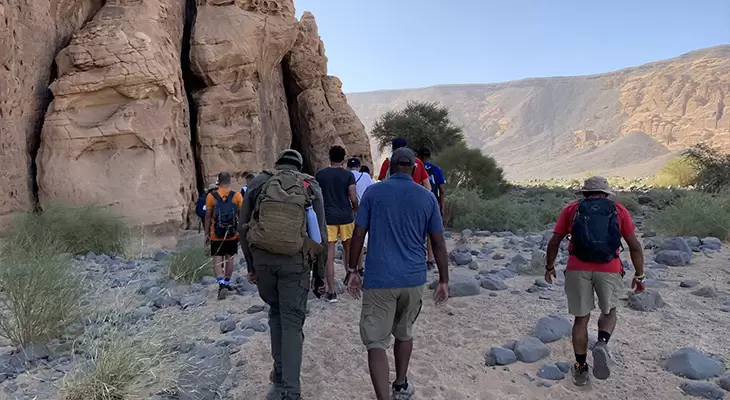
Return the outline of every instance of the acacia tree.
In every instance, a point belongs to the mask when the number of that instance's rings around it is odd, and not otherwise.
[[[435,164],[442,168],[448,187],[474,190],[480,193],[482,197],[486,199],[496,197],[504,193],[508,187],[503,175],[503,171],[492,157],[486,156],[478,149],[470,149],[460,144],[443,150],[435,159]]]
[[[377,141],[381,151],[390,145],[392,139],[401,137],[407,139],[410,148],[417,149],[424,147],[430,148],[432,154],[436,154],[448,147],[464,143],[464,137],[462,129],[451,122],[449,109],[436,102],[429,102],[409,101],[403,109],[388,111],[381,115],[374,124],[371,134]]]

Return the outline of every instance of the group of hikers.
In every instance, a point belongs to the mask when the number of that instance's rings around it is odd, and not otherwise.
[[[413,347],[412,328],[420,313],[428,271],[437,266],[438,278],[433,295],[436,306],[447,301],[449,276],[447,251],[442,218],[446,191],[443,171],[432,163],[429,149],[421,148],[416,155],[405,139],[397,138],[391,141],[392,154],[381,166],[376,184],[370,175],[370,170],[355,157],[346,161],[346,149],[334,145],[329,151],[330,165],[311,175],[302,172],[305,160],[295,149],[285,149],[279,155],[273,169],[246,176],[246,184],[240,192],[232,191],[230,173],[220,172],[217,183],[204,194],[204,203],[198,206],[218,283],[218,298],[223,299],[232,288],[230,282],[239,245],[245,257],[248,281],[258,286],[260,298],[268,305],[273,367],[270,376],[272,387],[266,398],[272,400],[301,399],[300,373],[302,360],[303,328],[310,291],[331,303],[337,302],[335,263],[338,239],[342,244],[346,289],[353,298],[362,299],[360,337],[367,350],[369,371],[377,400],[411,398],[416,390],[406,377]],[[643,250],[634,232],[634,225],[626,209],[608,197],[613,194],[607,181],[599,176],[587,180],[580,192],[584,198],[566,206],[561,213],[548,246],[545,278],[550,284],[557,276],[555,266],[561,241],[570,234],[569,257],[564,279],[570,314],[574,315],[573,340],[576,362],[573,368],[573,380],[578,386],[589,382],[587,359],[588,334],[587,328],[596,292],[600,310],[598,343],[593,349],[593,374],[598,379],[607,379],[610,373],[608,343],[616,323],[616,308],[623,285],[623,267],[619,255],[622,237],[627,241],[636,273],[631,284],[638,291],[643,290]],[[393,346],[396,376],[394,382],[389,382],[389,364],[386,350],[390,347],[391,335],[395,338]]]

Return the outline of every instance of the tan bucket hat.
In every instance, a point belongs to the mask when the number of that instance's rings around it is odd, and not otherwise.
[[[575,193],[580,194],[587,192],[600,192],[604,193],[608,195],[613,195],[614,193],[611,189],[610,185],[606,178],[598,176],[593,176],[585,180],[583,187]]]

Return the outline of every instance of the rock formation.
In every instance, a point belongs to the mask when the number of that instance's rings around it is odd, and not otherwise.
[[[38,138],[42,125],[43,115],[51,97],[48,86],[55,73],[53,64],[55,55],[68,41],[72,33],[82,26],[103,5],[103,0],[0,0],[0,121],[0,156],[3,166],[0,176],[0,226],[7,226],[10,221],[10,213],[30,208],[34,200],[35,172],[34,161],[39,143]]]
[[[514,179],[547,178],[557,176],[584,175],[587,171],[627,176],[650,175],[656,173],[675,152],[701,142],[712,144],[724,151],[730,151],[730,44],[691,52],[679,57],[614,72],[592,76],[528,79],[511,82],[477,85],[439,86],[421,89],[397,90],[348,94],[349,101],[363,122],[369,127],[386,110],[403,107],[408,100],[437,101],[450,108],[454,120],[463,127],[469,145],[478,148],[491,155],[503,166],[508,177]]]
[[[181,75],[180,60],[185,3],[177,0],[107,0],[105,5],[56,57],[59,78],[50,86],[55,97],[47,113],[42,133],[38,164],[39,201],[42,206],[58,198],[72,203],[93,202],[106,205],[114,205],[117,212],[135,225],[176,230],[186,225],[189,208],[193,200],[195,172],[188,125],[188,106]]]

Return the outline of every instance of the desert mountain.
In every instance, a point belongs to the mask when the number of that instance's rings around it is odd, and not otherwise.
[[[464,128],[469,145],[495,157],[505,169],[509,178],[522,179],[578,175],[589,171],[630,177],[654,174],[674,152],[701,142],[706,142],[730,152],[730,44],[695,51],[670,59],[599,75],[570,77],[537,78],[493,84],[447,85],[416,89],[390,90],[348,94],[348,99],[357,114],[369,129],[380,114],[390,109],[403,107],[408,100],[437,101],[450,108],[455,121]]]

